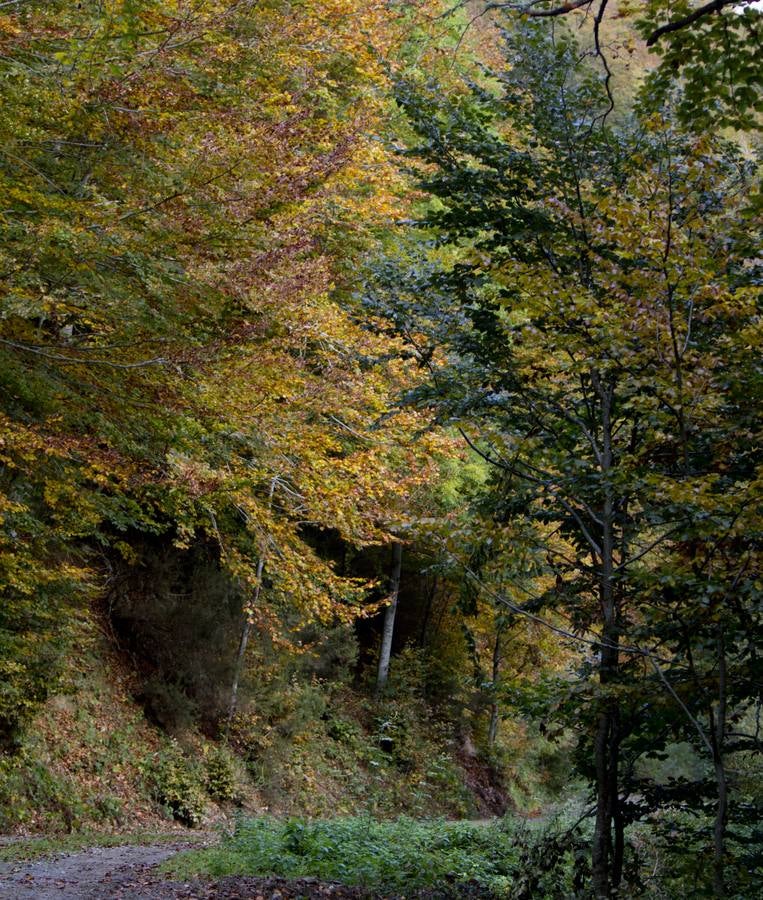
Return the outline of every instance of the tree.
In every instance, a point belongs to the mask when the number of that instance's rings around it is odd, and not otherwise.
[[[392,15],[380,6],[358,12],[353,4],[311,4],[296,11],[272,3],[131,1],[110,4],[22,3],[0,9],[1,68],[0,173],[2,248],[0,252],[0,400],[3,430],[2,553],[6,644],[13,657],[53,645],[31,639],[35,629],[51,635],[50,618],[65,618],[60,598],[103,584],[113,554],[129,560],[142,535],[155,535],[182,550],[210,541],[258,627],[279,634],[283,610],[297,608],[305,620],[355,616],[363,612],[363,584],[339,576],[306,538],[306,528],[331,528],[356,545],[385,539],[388,510],[426,478],[428,463],[406,438],[418,425],[410,411],[389,422],[384,440],[373,428],[415,376],[412,365],[398,362],[393,340],[364,327],[352,308],[353,258],[372,245],[396,208],[397,175],[374,135],[385,112],[387,77],[379,58],[394,34]],[[22,696],[36,662],[8,664]],[[268,553],[267,586],[255,611],[249,602],[261,586],[263,549]],[[14,686],[9,721],[25,706]],[[29,698],[44,695],[44,681],[36,677]],[[18,572],[17,544],[24,545],[25,572]]]
[[[402,543],[398,540],[393,543],[392,571],[390,579],[390,594],[384,617],[381,645],[379,655],[376,689],[377,696],[382,693],[387,683],[388,678],[393,637],[400,585],[402,561]]]
[[[642,583],[681,547],[680,535],[693,527],[699,497],[717,528],[721,519],[719,484],[706,462],[707,447],[719,430],[732,439],[721,420],[727,389],[720,371],[745,348],[754,320],[754,286],[736,273],[745,268],[747,247],[729,224],[745,207],[751,169],[730,145],[681,132],[659,111],[620,134],[599,125],[609,102],[596,74],[580,68],[574,44],[530,26],[507,32],[510,69],[498,75],[499,96],[484,86],[442,100],[435,91],[402,84],[399,96],[418,138],[409,155],[419,160],[418,177],[431,199],[419,221],[431,240],[423,261],[392,300],[392,315],[416,317],[407,331],[422,362],[433,371],[429,392],[418,394],[420,403],[430,402],[443,420],[460,423],[468,443],[500,473],[498,502],[508,505],[515,518],[533,523],[533,544],[554,584],[521,604],[503,598],[508,607],[527,616],[552,608],[569,620],[563,631],[587,649],[579,668],[584,680],[565,703],[569,719],[580,727],[579,761],[595,790],[595,826],[592,850],[593,887],[597,896],[610,896],[622,881],[626,825],[636,813],[624,788],[623,749],[648,730],[648,701],[657,686],[648,676],[650,660],[660,665],[680,648],[643,629],[650,601]],[[754,490],[755,480],[748,471],[744,489]]]
[[[760,128],[763,109],[763,78],[758,61],[763,25],[763,14],[756,0],[679,0],[649,0],[645,2],[611,2],[607,0],[571,0],[563,3],[547,0],[486,2],[472,21],[496,9],[520,18],[550,23],[561,21],[573,22],[576,28],[590,30],[594,52],[600,60],[603,80],[611,106],[614,100],[608,86],[612,75],[610,64],[612,49],[608,23],[615,19],[631,20],[636,31],[659,60],[659,67],[647,78],[647,94],[651,103],[663,101],[680,82],[682,88],[677,113],[685,125],[694,128],[729,126],[743,130]]]

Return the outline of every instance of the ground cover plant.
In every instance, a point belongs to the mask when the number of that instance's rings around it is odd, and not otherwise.
[[[362,888],[375,896],[420,897],[456,897],[473,896],[526,900],[589,897],[590,863],[587,850],[594,827],[581,795],[538,820],[508,815],[501,819],[469,821],[401,818],[383,821],[367,816],[309,820],[300,818],[242,817],[217,846],[184,852],[164,864],[163,870],[172,877],[183,880],[199,877],[272,876],[285,879],[305,879]],[[622,896],[667,900],[689,890],[696,897],[710,896],[701,852],[713,830],[713,816],[688,813],[673,809],[630,830],[625,846]],[[736,830],[731,842],[734,856],[745,861],[728,896],[740,900],[755,896],[762,872],[753,826]],[[683,835],[681,846],[674,846],[678,834]]]
[[[403,818],[387,821],[350,817],[320,821],[296,819],[281,821],[271,818],[242,819],[233,834],[220,847],[176,858],[169,866],[169,870],[184,877],[201,872],[213,876],[273,874],[290,878],[315,877],[323,881],[362,886],[370,890],[407,894],[418,890],[473,885],[500,896],[507,895],[521,868],[522,852],[517,841],[516,826]]]

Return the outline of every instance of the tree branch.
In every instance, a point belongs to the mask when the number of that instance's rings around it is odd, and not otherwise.
[[[594,0],[571,0],[556,7],[549,9],[534,9],[538,4],[539,0],[535,1],[524,6],[514,7],[518,11],[525,15],[535,18],[546,17],[557,17],[581,8],[590,6]]]
[[[45,358],[68,364],[89,365],[99,365],[119,369],[133,369],[156,365],[166,365],[169,361],[163,357],[156,357],[151,359],[126,363],[120,363],[104,359],[86,359],[71,357],[56,353],[52,353],[43,348],[0,338],[0,343],[13,348],[38,355]]]
[[[672,21],[654,30],[647,39],[646,43],[647,47],[651,47],[663,36],[687,27],[700,19],[719,11],[728,6],[735,6],[748,5],[751,0],[713,0],[684,17]]]

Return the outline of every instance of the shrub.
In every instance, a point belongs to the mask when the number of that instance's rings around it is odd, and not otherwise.
[[[56,774],[44,763],[35,759],[23,748],[17,754],[0,756],[0,830],[8,830],[19,825],[43,824],[51,830],[64,830],[70,832],[78,828],[86,812],[84,805],[72,783],[64,776]]]
[[[185,877],[191,870],[219,874],[240,873],[294,878],[312,876],[328,881],[338,881],[372,890],[394,891],[410,897],[409,891],[431,888],[446,889],[449,896],[510,896],[508,888],[516,874],[519,857],[510,834],[499,828],[440,820],[420,821],[404,818],[393,821],[381,822],[366,818],[341,818],[328,821],[253,819],[240,821],[236,832],[221,848],[179,859],[171,867]]]
[[[234,798],[236,783],[234,761],[229,751],[222,747],[215,747],[205,753],[205,780],[207,793],[214,799],[220,801],[229,801]]]
[[[145,775],[150,785],[154,799],[167,809],[173,818],[191,827],[197,826],[202,820],[205,805],[202,779],[197,767],[184,757],[177,744],[173,741],[164,749],[152,755],[144,766]]]

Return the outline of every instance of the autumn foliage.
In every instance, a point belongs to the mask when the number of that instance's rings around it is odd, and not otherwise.
[[[417,418],[409,412],[374,431],[412,376],[389,340],[361,326],[350,305],[354,263],[398,209],[398,175],[377,138],[386,100],[383,56],[396,31],[385,4],[246,2],[31,3],[4,10],[0,22],[2,52],[0,332],[2,571],[3,729],[10,734],[31,700],[45,693],[48,641],[67,621],[63,606],[105,577],[103,560],[116,551],[129,561],[139,534],[164,535],[179,547],[210,540],[246,599],[257,588],[259,559],[272,554],[278,564],[267,567],[273,597],[300,607],[308,618],[352,617],[359,612],[363,585],[337,576],[304,539],[304,526],[335,529],[349,542],[380,541],[401,510],[399,500],[427,477],[421,450],[408,440]],[[265,607],[250,611],[265,628],[278,629]]]

